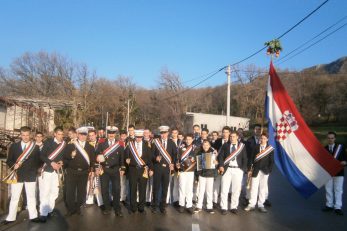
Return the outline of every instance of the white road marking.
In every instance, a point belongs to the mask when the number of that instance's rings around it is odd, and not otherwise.
[[[199,224],[192,224],[192,231],[200,231],[200,227]]]

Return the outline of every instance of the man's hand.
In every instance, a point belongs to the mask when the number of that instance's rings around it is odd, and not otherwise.
[[[58,170],[60,167],[60,165],[53,161],[52,163],[51,161],[51,165],[54,170]]]
[[[219,167],[219,171],[221,175],[222,174],[224,173],[224,167]]]
[[[175,170],[174,169],[174,164],[170,164],[169,166],[171,171]]]
[[[129,166],[131,159],[129,158],[127,158],[126,161],[126,162]]]
[[[159,162],[160,162],[162,157],[159,155],[156,157],[156,161]]]
[[[346,161],[342,161],[340,162],[342,166],[346,166],[347,162]]]
[[[100,163],[105,162],[105,157],[102,155],[98,155],[96,160],[98,160],[96,161]]]
[[[149,176],[152,177],[154,172],[151,170],[149,172]]]

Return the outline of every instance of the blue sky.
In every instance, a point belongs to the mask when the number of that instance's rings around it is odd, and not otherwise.
[[[64,0],[56,1],[40,0],[24,1],[2,0],[0,4],[0,66],[8,67],[12,60],[27,51],[32,52],[44,51],[55,52],[69,57],[76,62],[85,63],[99,75],[112,79],[119,75],[131,76],[137,84],[148,88],[155,87],[161,70],[165,68],[180,75],[183,81],[194,79],[225,65],[238,61],[262,47],[264,42],[279,36],[324,1],[322,0],[288,0],[284,1],[272,0],[242,0],[237,1],[225,0],[174,0],[82,1]],[[347,14],[347,0],[330,0],[326,5],[281,40],[284,49],[283,55],[343,17]],[[347,26],[330,37],[300,55],[281,65],[282,68],[292,68],[299,69],[317,64],[330,62],[347,54]],[[264,67],[268,65],[269,59],[263,52],[242,64],[253,64]],[[200,86],[212,86],[225,82],[226,75],[222,72]],[[199,79],[188,83],[193,86]]]

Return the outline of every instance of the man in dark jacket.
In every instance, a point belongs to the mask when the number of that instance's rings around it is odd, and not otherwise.
[[[16,172],[17,176],[17,181],[12,182],[11,187],[11,197],[9,209],[9,213],[6,219],[1,223],[5,225],[14,222],[16,219],[18,204],[20,196],[22,191],[24,185],[26,193],[27,201],[27,206],[29,213],[29,217],[32,222],[39,222],[41,221],[38,217],[36,206],[36,182],[37,172],[39,168],[40,160],[40,153],[39,148],[31,138],[31,129],[28,127],[22,127],[20,130],[21,141],[18,142],[11,145],[6,162],[9,167]]]

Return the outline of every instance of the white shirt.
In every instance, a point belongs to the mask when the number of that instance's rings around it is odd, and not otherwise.
[[[335,144],[331,144],[330,146],[329,144],[329,151],[332,152],[333,152]]]
[[[233,158],[232,159],[229,163],[229,166],[238,167],[237,159],[235,157]],[[234,144],[230,144],[230,154],[232,151],[233,145],[235,145],[235,151],[238,147],[238,143]]]
[[[25,143],[24,141],[21,141],[21,145],[23,152],[25,149],[26,148],[27,148],[30,143],[30,142]]]
[[[108,142],[109,146],[113,145],[115,142],[114,138],[113,140],[108,140]]]
[[[82,148],[86,147],[85,146],[85,141],[82,141],[78,140],[79,143]]]
[[[54,137],[54,142],[58,144],[62,143],[60,142],[55,138]]]
[[[162,144],[165,149],[167,148],[167,140],[162,139]]]
[[[260,151],[261,151],[265,150],[266,146],[265,144],[264,146],[260,146]]]
[[[141,142],[137,143],[139,142],[135,142],[135,146],[140,157],[142,157],[142,140]]]

